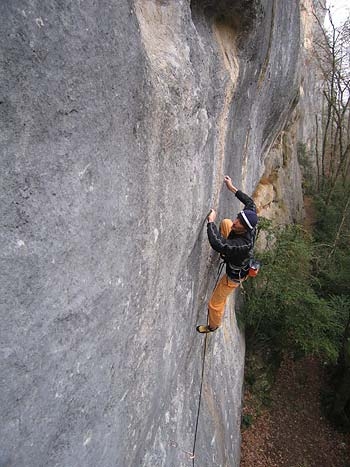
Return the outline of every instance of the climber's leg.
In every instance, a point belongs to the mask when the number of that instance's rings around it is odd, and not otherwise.
[[[209,327],[212,329],[219,327],[221,325],[223,314],[224,316],[225,304],[228,296],[232,293],[235,288],[239,287],[240,283],[230,280],[226,274],[221,278],[212,295],[208,305],[209,313]]]

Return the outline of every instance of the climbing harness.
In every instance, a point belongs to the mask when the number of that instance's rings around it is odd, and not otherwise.
[[[236,279],[232,279],[234,278],[229,277],[230,280],[241,283],[245,280],[249,272],[249,262],[241,266],[237,266],[230,263],[229,264],[231,271],[232,271],[239,277]]]

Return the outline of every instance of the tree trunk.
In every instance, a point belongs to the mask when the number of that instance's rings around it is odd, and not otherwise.
[[[317,114],[315,115],[316,127],[316,133],[315,140],[316,138],[315,145],[316,164],[317,170],[317,191],[319,194],[320,188],[320,174],[319,157],[318,138],[319,138],[318,133],[319,135],[318,120]]]

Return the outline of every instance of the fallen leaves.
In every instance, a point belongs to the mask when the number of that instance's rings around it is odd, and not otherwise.
[[[320,403],[320,392],[323,374],[323,367],[317,359],[309,358],[299,360],[285,359],[282,363],[277,375],[276,381],[271,393],[272,404],[270,408],[258,414],[254,414],[254,421],[251,427],[242,431],[241,467],[344,467],[350,463],[350,435],[338,433],[323,416]],[[243,414],[252,414],[254,407],[252,396],[246,391],[244,403]]]

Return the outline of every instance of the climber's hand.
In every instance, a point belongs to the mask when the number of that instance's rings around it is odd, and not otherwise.
[[[208,218],[208,222],[214,222],[216,218],[216,213],[214,209],[211,209],[210,213],[209,214],[207,220]]]
[[[238,189],[234,186],[233,187],[232,181],[230,177],[226,175],[224,178],[224,182],[226,185],[226,186],[231,192],[236,193]]]

